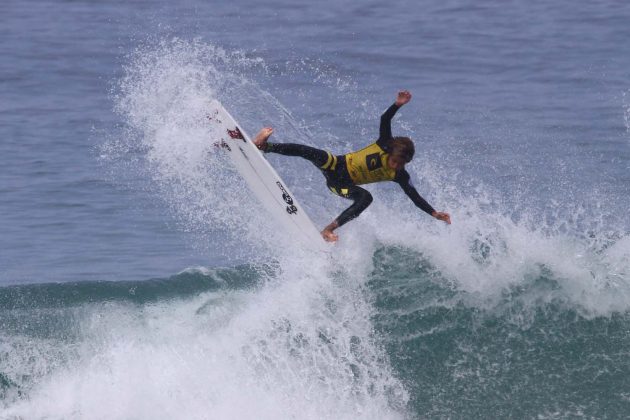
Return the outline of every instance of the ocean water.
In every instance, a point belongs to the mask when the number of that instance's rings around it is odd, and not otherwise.
[[[630,111],[630,5],[620,1],[490,2],[292,2],[284,0],[216,2],[7,0],[0,5],[0,419],[488,419],[493,418],[614,419],[630,417]],[[263,213],[225,157],[214,148],[204,121],[208,102],[218,98],[252,135],[263,125],[275,126],[275,141],[304,143],[340,153],[361,147],[376,138],[379,117],[400,89],[410,89],[414,99],[395,116],[393,132],[413,138],[418,152],[409,169],[417,189],[436,209],[450,212],[454,224],[446,226],[417,210],[395,184],[369,185],[376,200],[361,217],[339,230],[341,238],[329,258],[304,251]],[[348,204],[327,192],[321,175],[307,162],[280,156],[268,156],[318,226],[324,226]]]

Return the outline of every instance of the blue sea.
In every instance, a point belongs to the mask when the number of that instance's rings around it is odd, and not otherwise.
[[[0,419],[630,419],[630,4],[623,1],[353,1],[171,1],[3,0],[0,6]],[[375,201],[359,218],[342,227],[330,256],[307,252],[266,214],[209,134],[206,117],[209,102],[218,98],[252,136],[261,126],[274,126],[274,141],[304,143],[341,154],[371,143],[378,135],[379,117],[403,88],[414,97],[393,119],[393,133],[413,138],[417,157],[407,166],[417,190],[438,210],[451,213],[452,225],[441,223],[417,209],[394,182],[368,185]],[[350,203],[327,192],[322,175],[307,161],[278,155],[267,156],[320,229]]]

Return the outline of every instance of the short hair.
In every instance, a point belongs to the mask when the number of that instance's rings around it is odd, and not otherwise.
[[[415,153],[415,149],[414,145],[412,141],[409,137],[394,137],[391,143],[390,149],[392,155],[396,155],[402,157],[407,163],[411,161]]]

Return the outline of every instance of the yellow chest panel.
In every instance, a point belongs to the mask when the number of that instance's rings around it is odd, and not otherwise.
[[[374,143],[358,151],[345,155],[348,172],[351,178],[356,185],[366,184],[376,182],[392,180],[396,177],[396,170],[392,169],[387,166],[387,161],[389,154],[385,153],[382,148]]]

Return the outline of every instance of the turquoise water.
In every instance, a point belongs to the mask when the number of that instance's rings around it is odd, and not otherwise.
[[[630,194],[630,57],[628,50],[630,8],[621,2],[504,4],[448,2],[438,5],[401,2],[395,4],[335,2],[304,4],[274,0],[266,3],[238,1],[227,4],[177,3],[4,2],[0,8],[0,357],[0,419],[51,419],[420,418],[626,418],[630,409],[629,353],[630,231],[627,214]],[[393,132],[414,138],[418,154],[409,167],[416,188],[436,209],[451,212],[453,225],[440,224],[418,211],[395,185],[370,185],[375,202],[360,218],[344,227],[330,257],[306,253],[261,211],[227,160],[214,147],[204,123],[207,103],[218,98],[252,135],[262,125],[274,125],[276,141],[296,141],[342,153],[375,139],[380,114],[403,87],[415,95],[394,120]],[[320,175],[309,163],[280,156],[268,157],[318,226],[324,226],[348,204],[329,194]]]
[[[598,317],[585,315],[563,295],[560,281],[544,269],[491,300],[459,290],[418,251],[396,245],[377,248],[365,283],[342,270],[330,274],[330,283],[291,277],[287,280],[280,263],[211,270],[194,268],[168,278],[133,282],[94,282],[45,284],[5,287],[0,295],[3,370],[0,374],[0,392],[8,418],[71,417],[149,417],[240,418],[252,415],[309,418],[490,418],[623,418],[628,409],[628,315],[620,312]],[[125,405],[113,413],[105,401],[122,401]]]

